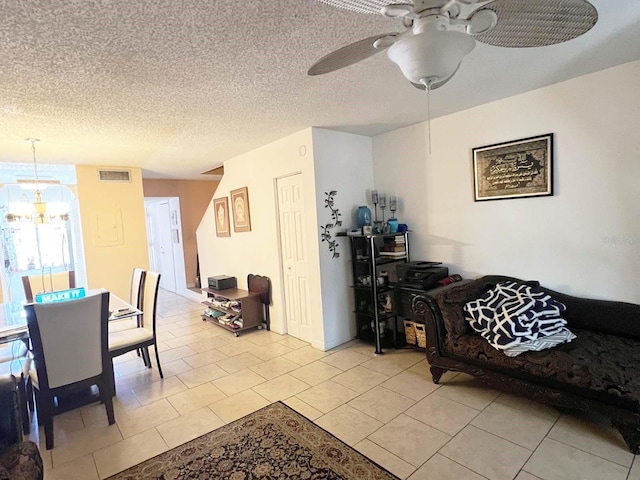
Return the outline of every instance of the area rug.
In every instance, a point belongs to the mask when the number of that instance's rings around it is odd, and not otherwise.
[[[242,480],[263,479],[320,479],[324,480],[353,479],[390,480],[396,477],[281,402],[276,402],[251,414],[113,476],[107,480],[134,480],[155,479],[159,480],[214,479]]]

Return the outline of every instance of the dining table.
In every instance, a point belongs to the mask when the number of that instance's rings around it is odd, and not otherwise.
[[[28,340],[29,336],[25,309],[26,301],[22,300],[0,304],[0,344],[8,343],[17,340]],[[110,292],[109,299],[109,321],[115,321],[137,316],[142,314],[141,310],[122,299],[116,295]],[[89,295],[108,291],[105,289],[93,289],[86,291]]]
[[[9,302],[0,304],[0,344],[21,340],[29,345],[29,335],[25,307],[29,303],[23,300],[16,302]],[[57,403],[54,409],[54,414],[62,413],[100,400],[98,393],[94,386],[89,389],[81,390],[68,397],[57,397]],[[109,321],[117,321],[137,316],[143,314],[141,310],[125,301],[116,295],[110,292],[109,297]],[[101,293],[107,291],[106,289],[93,289],[87,291],[87,295]]]

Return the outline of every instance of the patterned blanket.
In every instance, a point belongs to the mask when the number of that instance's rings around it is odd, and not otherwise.
[[[577,337],[566,328],[566,321],[560,316],[566,309],[565,305],[555,300],[546,293],[528,285],[515,282],[501,282],[477,300],[469,302],[464,306],[465,318],[473,329],[489,342],[493,347],[504,352],[506,356],[514,357],[525,351],[537,351],[570,341]]]

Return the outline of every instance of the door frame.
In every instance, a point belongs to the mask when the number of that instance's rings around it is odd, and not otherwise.
[[[280,208],[278,190],[278,180],[300,175],[304,178],[304,173],[301,171],[291,172],[274,178],[273,183],[274,195],[276,208],[275,209],[275,217],[276,231],[278,250],[278,257],[280,281],[280,303],[282,306],[283,330],[282,334],[288,334],[288,314],[286,298],[285,279],[285,271],[283,253],[282,255],[283,250],[280,219]],[[310,342],[312,340],[304,340]]]
[[[153,238],[150,226],[148,221],[154,222],[147,207],[150,205],[167,202],[170,218],[166,219],[169,223],[171,230],[177,230],[178,239],[178,243],[171,243],[172,251],[174,276],[176,284],[176,289],[175,293],[184,296],[191,296],[187,286],[184,256],[183,238],[179,199],[178,197],[146,197],[144,199],[146,215],[145,214],[148,241]],[[148,251],[150,262],[154,254],[148,243]],[[171,216],[175,211],[175,222],[178,224],[173,226]]]

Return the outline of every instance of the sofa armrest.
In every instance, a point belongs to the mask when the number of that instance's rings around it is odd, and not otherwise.
[[[427,337],[427,357],[431,359],[431,355],[442,356],[444,353],[444,345],[448,332],[439,306],[436,299],[439,295],[443,294],[455,288],[468,284],[472,280],[465,280],[436,288],[415,297],[412,302],[412,311],[417,322],[425,324]]]

